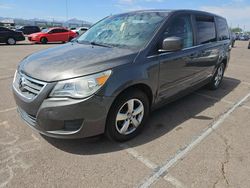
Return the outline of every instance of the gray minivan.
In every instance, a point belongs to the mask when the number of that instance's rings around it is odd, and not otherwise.
[[[207,84],[212,89],[217,89],[221,84],[225,70],[229,62],[231,46],[229,30],[226,20],[219,16],[205,12],[189,10],[147,10],[145,11],[136,11],[107,17],[92,26],[88,31],[72,42],[35,53],[23,59],[18,66],[13,83],[13,91],[20,115],[28,124],[32,128],[47,136],[59,138],[80,138],[93,136],[104,133],[111,139],[119,141],[125,141],[134,137],[142,130],[150,111],[155,109]]]

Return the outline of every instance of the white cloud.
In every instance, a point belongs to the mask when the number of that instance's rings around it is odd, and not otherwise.
[[[13,4],[10,4],[0,3],[0,9],[12,9],[14,7]]]

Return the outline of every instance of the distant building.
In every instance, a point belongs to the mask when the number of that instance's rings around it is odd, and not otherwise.
[[[4,19],[0,20],[0,26],[9,27],[14,27],[15,25],[15,23],[13,19]]]
[[[92,24],[89,22],[83,20],[79,20],[74,18],[64,22],[62,21],[54,21],[56,20],[50,21],[42,19],[36,19],[38,18],[33,19],[25,20],[27,19],[13,18],[15,19],[9,18],[0,18],[0,26],[12,27],[17,26],[31,25],[35,25],[41,27],[62,27],[60,26],[66,27],[70,27],[68,28],[75,27],[90,27]]]

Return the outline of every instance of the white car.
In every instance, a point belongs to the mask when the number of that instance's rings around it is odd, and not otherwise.
[[[89,28],[87,27],[80,27],[71,31],[75,31],[73,32],[77,33],[77,35],[80,35],[86,32]]]

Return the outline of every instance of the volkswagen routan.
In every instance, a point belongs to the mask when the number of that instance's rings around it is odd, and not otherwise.
[[[103,133],[113,140],[120,141],[125,141],[134,137],[143,130],[148,116],[151,111],[201,87],[206,85],[211,89],[215,90],[219,87],[223,79],[224,72],[229,62],[231,46],[229,30],[226,19],[220,16],[205,12],[190,10],[144,10],[109,16],[96,23],[85,33],[72,41],[68,43],[37,52],[24,58],[19,64],[13,82],[13,93],[21,117],[30,127],[44,135],[57,138],[79,138],[95,136]]]

